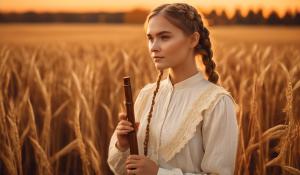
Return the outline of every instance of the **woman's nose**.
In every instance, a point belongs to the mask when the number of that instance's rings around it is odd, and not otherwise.
[[[151,52],[155,52],[160,51],[160,46],[158,42],[154,40],[151,45],[150,48],[150,50]]]

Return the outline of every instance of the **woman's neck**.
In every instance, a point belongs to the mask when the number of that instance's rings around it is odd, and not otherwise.
[[[176,68],[169,68],[169,73],[171,81],[173,85],[182,81],[194,75],[199,72],[199,71],[196,66],[196,64],[192,64],[194,65],[192,66],[185,67],[183,66]]]

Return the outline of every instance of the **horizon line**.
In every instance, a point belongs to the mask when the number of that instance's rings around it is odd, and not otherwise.
[[[39,13],[100,13],[98,12],[105,13],[127,13],[135,10],[139,10],[150,11],[151,9],[152,8],[140,7],[131,7],[133,8],[123,9],[108,10],[106,9],[83,9],[79,10],[69,9],[60,9],[56,10],[52,9],[44,9],[39,10],[35,9],[13,10],[1,9],[0,7],[0,13],[26,13],[30,12]],[[264,18],[270,15],[270,13],[274,12],[275,11],[278,15],[279,17],[283,17],[285,14],[289,12],[293,14],[300,12],[300,9],[296,8],[297,9],[292,9],[288,8],[283,11],[273,8],[266,9],[260,7],[256,8],[252,8],[250,7],[246,9],[244,8],[236,7],[230,10],[226,8],[220,8],[222,7],[214,8],[207,8],[195,7],[202,13],[211,13],[214,9],[219,16],[222,12],[225,12],[228,17],[232,17],[235,13],[239,9],[242,15],[242,16],[246,16],[250,11],[258,12],[256,11],[262,10]]]

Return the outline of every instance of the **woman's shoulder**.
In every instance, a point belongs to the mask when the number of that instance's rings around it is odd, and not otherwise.
[[[207,80],[204,82],[206,82],[205,84],[206,88],[203,88],[207,91],[206,93],[212,94],[216,94],[227,95],[231,96],[231,92],[229,90],[222,86],[223,85],[213,83]]]
[[[211,92],[207,92],[207,94],[210,94],[211,102],[211,106],[213,110],[217,105],[218,104],[226,104],[226,106],[228,105],[233,106],[238,109],[238,106],[233,96],[230,91],[231,90],[226,89],[226,88],[219,84],[215,84],[208,81],[208,86],[207,90]]]
[[[145,92],[153,90],[156,86],[156,83],[149,83],[145,85],[141,90],[141,92]]]
[[[155,87],[156,83],[150,83],[148,84],[147,84],[139,90],[138,94],[137,99],[144,99],[144,100],[149,96],[151,95],[149,94],[152,94]]]

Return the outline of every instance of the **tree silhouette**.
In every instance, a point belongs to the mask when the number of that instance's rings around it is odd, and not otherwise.
[[[43,22],[61,22],[70,23],[74,22],[89,23],[124,23],[141,24],[145,21],[149,11],[142,9],[135,9],[129,12],[109,13],[105,12],[89,13],[66,13],[62,12],[58,13],[39,13],[31,11],[22,13],[17,13],[13,12],[9,13],[0,13],[0,23],[19,22],[28,22],[32,23]],[[207,13],[202,13],[210,26],[217,25],[245,25],[243,24],[252,25],[286,25],[291,26],[300,25],[300,13],[298,10],[295,15],[291,11],[287,11],[281,19],[276,12],[272,11],[268,17],[264,18],[262,9],[260,9],[256,12],[250,9],[245,17],[242,16],[240,9],[236,9],[233,17],[229,18],[224,10],[222,10],[220,15],[218,15],[215,9],[214,9]]]
[[[211,25],[215,25],[216,23],[216,21],[218,16],[215,9],[209,12],[209,13],[205,15],[205,17],[207,20],[210,26]]]
[[[217,23],[221,25],[228,24],[229,22],[228,17],[225,11],[226,10],[222,10],[221,15],[217,17]]]
[[[277,13],[274,11],[273,10],[267,19],[267,23],[271,25],[280,24],[280,22],[281,22],[279,17]]]
[[[241,15],[241,11],[238,9],[236,9],[235,13],[232,19],[233,23],[236,24],[243,24],[244,22],[243,18],[244,19],[245,18]]]
[[[257,17],[253,10],[249,10],[249,11],[246,17],[245,18],[245,23],[248,24],[256,24],[257,23],[256,19],[257,21],[256,17]]]
[[[141,23],[145,22],[146,19],[149,12],[147,10],[139,9],[135,9],[131,11],[126,13],[124,17],[124,21],[127,23]]]
[[[296,25],[294,24],[295,20],[294,22],[294,17],[290,11],[287,11],[284,16],[282,20],[282,23],[285,25]]]
[[[256,14],[257,25],[258,24],[265,24],[265,19],[263,15],[263,10],[261,9],[259,9]]]
[[[300,25],[300,11],[297,11],[296,15],[295,15],[294,20],[295,22],[294,21],[295,25]]]

